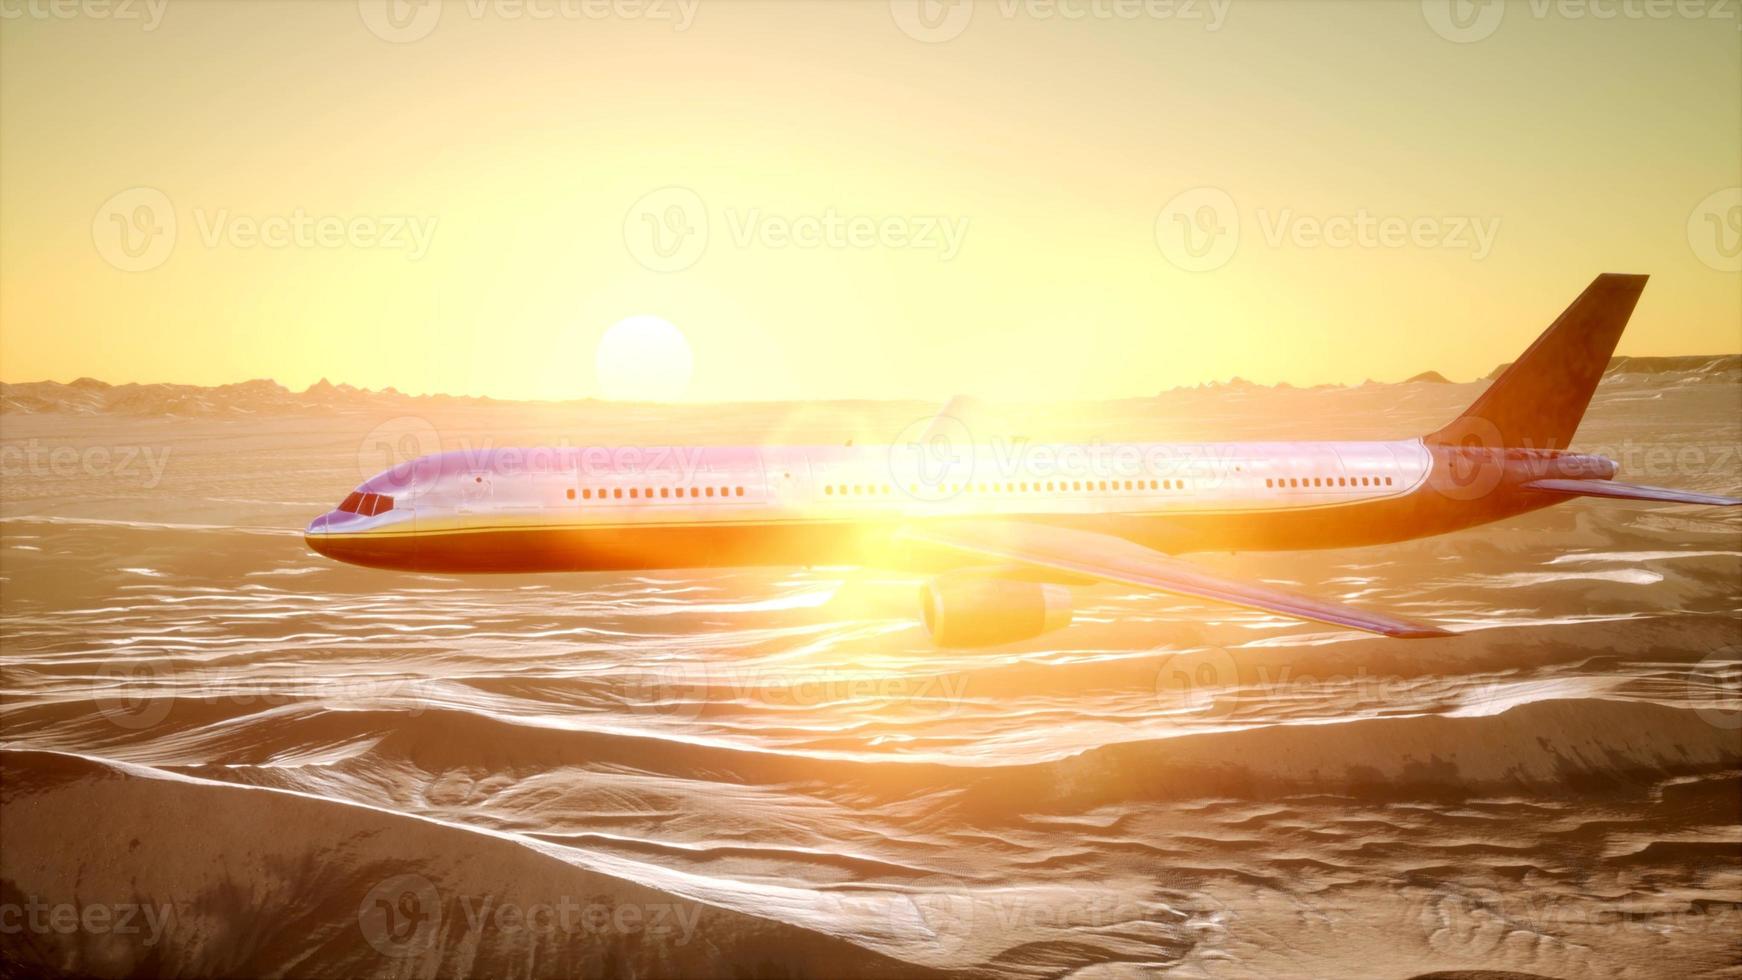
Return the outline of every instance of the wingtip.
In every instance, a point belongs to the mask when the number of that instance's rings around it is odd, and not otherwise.
[[[1457,636],[1454,632],[1435,627],[1423,626],[1415,626],[1408,629],[1389,632],[1389,636],[1402,639],[1416,639],[1443,638]]]

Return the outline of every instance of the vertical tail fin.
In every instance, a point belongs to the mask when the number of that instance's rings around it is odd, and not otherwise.
[[[1598,276],[1523,354],[1455,421],[1426,438],[1429,443],[1457,444],[1473,438],[1484,445],[1544,449],[1564,449],[1569,445],[1648,278],[1644,275],[1604,274]]]

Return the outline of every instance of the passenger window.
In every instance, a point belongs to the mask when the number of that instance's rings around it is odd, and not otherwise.
[[[715,488],[711,487],[705,488],[705,497],[713,497],[715,494]]]
[[[568,500],[575,500],[577,495],[575,488],[568,488],[566,492],[566,496]]]
[[[1392,485],[1392,478],[1388,476],[1384,478],[1385,480],[1385,485],[1389,486]]]
[[[621,488],[617,488],[613,490],[613,497],[617,499],[622,499],[623,496],[623,492]]]
[[[639,498],[639,491],[635,488],[631,488],[628,495],[632,498]]]
[[[1267,488],[1273,487],[1273,479],[1266,479],[1265,484]]]
[[[744,488],[741,486],[735,488],[735,495],[741,497],[744,495]]]
[[[659,496],[662,498],[669,498],[670,494],[670,491],[668,487],[662,487],[659,491]]]

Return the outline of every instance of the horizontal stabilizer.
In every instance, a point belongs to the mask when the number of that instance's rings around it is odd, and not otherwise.
[[[1742,505],[1742,499],[1603,480],[1545,479],[1523,484],[1526,489],[1549,493],[1617,499],[1723,506]]]

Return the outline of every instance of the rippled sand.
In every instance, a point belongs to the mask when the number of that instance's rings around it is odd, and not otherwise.
[[[1742,966],[1742,517],[1714,510],[1581,500],[1487,528],[1388,548],[1195,558],[1207,565],[1446,625],[1456,639],[1403,643],[1112,587],[1084,590],[1076,626],[1015,648],[934,651],[916,622],[916,580],[877,570],[801,569],[466,579],[337,566],[305,550],[297,530],[374,468],[380,433],[435,433],[444,445],[887,440],[928,409],[918,405],[712,407],[436,406],[417,418],[365,404],[329,415],[197,420],[52,414],[4,418],[4,444],[77,450],[77,470],[8,471],[0,511],[5,697],[0,709],[0,905],[136,906],[159,914],[161,930],[27,928],[0,936],[4,972],[373,975],[1409,977],[1439,971],[1497,970],[1556,977],[1737,976]],[[1475,386],[1417,384],[1344,390],[1221,389],[1095,406],[1028,407],[1011,424],[1042,439],[1392,437],[1429,429],[1473,398]],[[1577,444],[1621,459],[1624,479],[1735,494],[1742,486],[1742,388],[1695,379],[1624,377],[1605,383]],[[161,480],[117,462],[131,448],[163,463]]]

